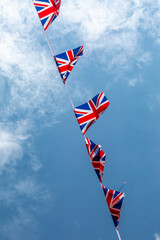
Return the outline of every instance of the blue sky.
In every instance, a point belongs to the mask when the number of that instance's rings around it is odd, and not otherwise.
[[[38,240],[45,239],[49,240],[76,239],[93,240],[118,239],[103,194],[96,176],[93,170],[85,147],[84,140],[77,123],[65,90],[48,47],[42,28],[34,7],[32,1],[8,0],[1,4],[0,19],[0,123],[0,240]],[[160,193],[159,189],[160,181],[159,175],[160,135],[159,125],[160,119],[160,84],[159,80],[160,42],[160,1],[156,0],[115,0],[111,1],[103,0],[74,1],[68,0],[62,2],[60,15],[47,30],[55,55],[84,44],[84,55],[79,61],[67,81],[67,87],[75,106],[82,104],[103,90],[110,101],[110,106],[106,111],[88,131],[86,135],[96,143],[101,145],[107,156],[104,174],[104,184],[109,188],[118,190],[124,180],[128,181],[124,189],[126,196],[123,203],[119,228],[122,239],[135,240],[160,240],[159,207]]]

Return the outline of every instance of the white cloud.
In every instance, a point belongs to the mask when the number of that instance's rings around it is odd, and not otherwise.
[[[155,236],[155,240],[160,240],[160,235],[157,233],[155,233],[154,238]]]
[[[61,20],[57,24],[56,22],[55,28],[58,30],[60,27],[63,32],[62,36],[67,33],[74,31],[76,32],[76,37],[79,36],[82,40],[93,48],[102,47],[113,48],[117,45],[117,47],[124,48],[135,49],[139,36],[139,28],[144,29],[144,20],[148,23],[145,26],[146,30],[151,29],[153,22],[160,18],[160,14],[158,14],[158,10],[160,7],[159,1],[143,0],[142,1],[136,0],[131,1],[123,0],[118,0],[109,1],[103,0],[99,1],[95,0],[88,0],[87,2],[84,0],[78,1],[80,0],[71,1],[73,0],[66,0],[62,5],[60,15]],[[124,36],[124,39],[119,37]],[[104,43],[104,36],[106,41]],[[153,21],[153,17],[155,18]],[[112,42],[113,47],[111,45]]]
[[[4,240],[4,238],[13,240],[22,239],[39,239],[38,231],[35,236],[34,234],[37,230],[37,226],[39,223],[39,214],[41,214],[41,210],[43,207],[43,211],[48,211],[49,206],[50,202],[53,207],[53,197],[51,202],[50,199],[50,195],[47,186],[36,178],[36,173],[34,173],[29,177],[25,177],[26,174],[24,170],[22,175],[21,168],[17,174],[8,174],[6,179],[1,177],[0,188],[0,200],[3,207],[3,211],[7,213],[7,217],[3,219],[3,221],[0,227],[0,238]],[[24,237],[24,232],[26,233]]]
[[[0,33],[1,37],[0,42],[0,61],[1,79],[0,102],[2,107],[0,115],[3,122],[14,116],[14,119],[25,119],[31,117],[32,119],[44,118],[55,120],[57,115],[66,109],[63,104],[64,102],[64,90],[60,80],[54,61],[49,51],[42,28],[39,26],[38,17],[33,4],[32,1],[24,1],[14,0],[11,2],[7,0],[1,6],[0,22],[1,20]],[[55,101],[60,104],[55,104]],[[43,40],[43,46],[41,45]]]
[[[139,25],[139,21],[143,14],[143,10],[142,6],[135,1],[130,2],[121,0],[117,1],[115,0],[111,2],[107,1],[103,1],[89,0],[87,2],[84,0],[80,1],[76,0],[74,2],[70,0],[66,0],[62,5],[61,14],[60,13],[61,20],[57,27],[57,31],[59,28],[63,29],[64,33],[68,33],[72,31],[75,31],[79,38],[90,46],[95,48],[100,47],[113,48],[117,45],[117,47],[122,47],[123,44],[130,48],[137,44],[135,40],[131,34],[136,32]],[[125,42],[119,37],[124,35],[126,39]],[[114,38],[113,46],[111,46],[111,42]],[[62,21],[64,26],[60,26],[61,23]],[[129,43],[132,41],[132,44]]]
[[[48,195],[47,189],[43,189],[43,186],[38,183],[32,176],[32,178],[30,177],[25,178],[27,179],[21,180],[15,185],[16,192],[20,194],[25,196],[26,197],[31,198],[36,200],[41,199],[48,199],[49,197],[49,193]]]
[[[32,170],[36,172],[39,171],[42,166],[42,165],[38,159],[37,156],[34,155],[30,155],[30,162]]]
[[[17,191],[24,194],[28,197],[35,195],[36,195],[39,190],[38,184],[36,184],[35,180],[31,179],[33,178],[28,178],[24,180],[21,180],[15,187]]]
[[[133,87],[134,87],[138,80],[139,79],[134,78],[130,80],[129,81],[129,85]]]
[[[6,197],[12,198],[12,201],[8,202],[8,198],[6,199],[5,206],[7,205],[6,203],[10,202],[9,203],[6,210],[8,213],[8,209],[10,209],[9,214],[7,218],[8,219],[4,218],[3,222],[0,227],[0,235],[1,239],[6,239],[15,240],[22,239],[26,240],[31,239],[37,240],[40,238],[38,228],[39,230],[39,209],[43,208],[47,209],[48,205],[48,203],[46,207],[45,202],[41,201],[41,198],[34,200],[36,204],[26,204],[26,199],[28,200],[26,197],[24,201],[24,199],[19,201],[19,196],[10,192]]]
[[[148,106],[150,111],[152,112],[156,111],[157,113],[157,106],[159,110],[160,102],[160,94],[159,93],[157,94],[150,94],[149,97],[149,105]]]
[[[130,78],[127,79],[129,86],[134,87],[135,87],[135,85],[139,83],[139,84],[144,82],[143,78],[142,77],[140,73],[139,75],[134,77],[130,79]]]
[[[1,173],[5,166],[5,165],[10,163],[13,165],[15,165],[17,160],[23,157],[23,142],[29,137],[25,132],[25,128],[24,123],[22,124],[23,123],[19,124],[13,128],[13,126],[7,126],[7,128],[4,124],[0,124],[0,167],[1,171],[0,171]]]
[[[156,42],[157,40],[157,36],[160,36],[159,32],[160,10],[160,5],[159,1],[143,0],[135,0],[131,1],[123,0],[115,0],[111,1],[103,0],[99,1],[95,0],[81,1],[77,0],[73,1],[71,0],[67,0],[62,3],[61,11],[59,18],[54,26],[55,31],[53,36],[58,38],[62,37],[63,40],[65,35],[71,35],[71,40],[77,42],[85,44],[87,55],[96,49],[96,60],[103,63],[104,68],[108,71],[117,69],[117,72],[124,71],[136,65],[138,69],[144,68],[144,67],[152,62],[152,55],[149,47],[144,49],[143,42],[148,35],[153,37]],[[50,34],[53,29],[49,29]]]
[[[27,132],[31,132],[32,128],[39,125],[40,123],[39,119],[43,120],[43,126],[50,125],[57,121],[56,117],[66,110],[68,106],[64,104],[66,93],[65,93],[58,74],[52,57],[49,51],[42,28],[39,26],[38,17],[32,1],[25,1],[15,0],[11,1],[7,0],[1,4],[0,13],[0,36],[1,34],[0,43],[0,117],[0,162],[1,172],[6,164],[12,164],[16,163],[16,160],[22,158],[24,150],[23,145],[26,139]],[[32,166],[37,172],[40,168],[40,163],[38,167],[38,161],[32,159]],[[23,131],[25,128],[25,135]]]
[[[38,239],[36,230],[37,224],[34,217],[34,209],[27,209],[20,207],[19,206],[16,210],[16,214],[15,216],[11,216],[8,220],[6,224],[3,223],[0,228],[1,230],[1,236],[4,240],[4,238],[12,240],[25,239],[23,240],[32,239]],[[24,233],[25,231],[25,235]]]

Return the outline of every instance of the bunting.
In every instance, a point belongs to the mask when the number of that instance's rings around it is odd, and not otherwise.
[[[119,221],[121,209],[123,200],[125,195],[124,194],[124,193],[117,191],[112,190],[105,188],[106,187],[102,185],[102,186],[107,203],[113,220],[115,226],[118,231],[119,223]]]
[[[45,31],[48,28],[49,26],[55,19],[59,14],[60,7],[61,3],[61,0],[33,0],[33,2],[37,11],[42,25]]]
[[[93,141],[88,138],[85,139],[85,140],[88,153],[93,167],[100,181],[101,184],[102,182],[103,174],[104,170],[105,162],[106,155],[101,148],[101,146],[100,145],[96,145]]]
[[[117,233],[119,240],[121,239],[118,229],[121,210],[123,200],[125,195],[121,192],[108,189],[102,184],[105,162],[106,155],[101,146],[96,144],[90,139],[84,136],[87,150],[93,167],[100,182],[102,188],[113,220]],[[90,127],[103,113],[108,107],[110,103],[103,92],[101,92],[87,102],[75,108],[69,95],[69,97],[74,110],[74,112],[83,135],[84,135]],[[78,60],[83,54],[83,45],[71,50],[62,53],[55,56],[51,45],[46,32],[45,32],[46,38],[48,42],[53,57],[56,63],[59,72],[64,84],[66,81],[71,71],[72,71]],[[44,30],[44,32],[55,19],[59,14],[60,7],[61,3],[61,0],[33,0],[34,5],[37,11],[42,25]]]
[[[70,73],[74,67],[81,55],[82,57],[83,53],[83,45],[72,50],[67,51],[63,53],[59,54],[55,56],[55,60],[60,74],[64,84]]]
[[[89,128],[103,113],[107,108],[109,106],[109,102],[103,92],[101,92],[93,98],[88,102],[75,108],[74,111],[79,125],[83,135],[84,135]]]

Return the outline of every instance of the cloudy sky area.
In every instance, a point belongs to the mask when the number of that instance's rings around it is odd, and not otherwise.
[[[1,3],[0,14],[0,148],[0,240],[38,240],[45,239],[50,240],[75,239],[94,240],[117,239],[116,233],[104,198],[86,152],[84,141],[76,121],[67,95],[49,49],[39,20],[32,1],[26,0],[6,0]],[[66,0],[62,2],[60,15],[47,30],[55,55],[84,44],[84,55],[79,61],[67,81],[67,88],[75,105],[79,105],[87,101],[99,92],[104,91],[111,103],[109,107],[99,120],[87,131],[87,136],[102,146],[107,155],[104,177],[104,184],[109,188],[118,190],[124,180],[128,181],[123,190],[126,194],[120,221],[120,231],[122,239],[135,240],[160,240],[159,207],[160,192],[159,190],[160,180],[159,176],[160,166],[159,160],[160,150],[159,144],[160,140],[160,84],[159,80],[160,44],[160,0],[99,0]]]

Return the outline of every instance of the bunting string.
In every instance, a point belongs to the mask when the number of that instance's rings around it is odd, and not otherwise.
[[[73,109],[73,112],[75,108],[72,100],[68,91],[66,84],[64,85],[69,99]]]
[[[45,35],[46,38],[50,49],[52,55],[55,61],[55,56],[51,45],[48,37],[46,31],[44,31]]]
[[[125,180],[119,189],[119,191],[121,191],[125,185],[126,183],[126,182]]]
[[[117,236],[118,234],[118,239],[121,240],[121,238],[118,230],[116,228]]]

